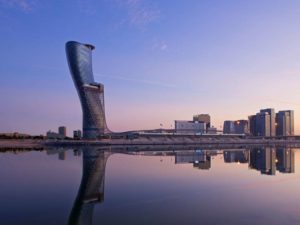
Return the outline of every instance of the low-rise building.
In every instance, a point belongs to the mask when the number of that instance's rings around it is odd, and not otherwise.
[[[217,134],[217,128],[213,127],[209,127],[211,128],[207,128],[207,134]]]
[[[205,133],[206,133],[206,123],[202,122],[194,121],[176,120],[175,121],[175,132],[177,133],[188,134]]]
[[[74,130],[73,133],[73,138],[76,139],[81,139],[82,138],[82,134],[81,130]]]
[[[51,139],[63,139],[66,138],[62,135],[58,133],[54,132],[53,133],[50,129],[46,134],[46,138]]]
[[[209,128],[211,127],[211,118],[209,114],[197,114],[199,115],[194,115],[193,117],[193,121],[202,122],[206,123],[206,127]]]

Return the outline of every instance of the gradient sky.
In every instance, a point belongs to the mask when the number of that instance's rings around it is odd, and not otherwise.
[[[212,124],[220,129],[224,120],[246,119],[248,115],[254,114],[262,108],[272,107],[278,110],[291,109],[295,110],[296,133],[300,134],[300,44],[300,0],[253,0],[249,1],[231,0],[168,0],[164,1],[152,0],[85,0],[62,1],[16,0],[0,0],[0,132],[18,131],[34,134],[43,134],[50,129],[55,131],[59,125],[67,126],[71,135],[71,130],[81,128],[81,111],[78,97],[67,66],[64,46],[66,41],[73,40],[85,43],[90,43],[96,46],[93,56],[94,75],[97,81],[105,85],[106,116],[111,130],[118,131],[138,129],[159,128],[161,122],[165,128],[170,128],[175,119],[190,120],[193,114],[208,113],[212,116]]]

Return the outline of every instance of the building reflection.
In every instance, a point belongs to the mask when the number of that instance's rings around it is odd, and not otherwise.
[[[250,157],[249,168],[255,169],[260,171],[262,175],[263,174],[270,175],[275,175],[276,171],[277,170],[282,173],[294,173],[294,166],[295,162],[294,155],[294,150],[289,148],[271,148],[265,147],[267,148],[262,148],[252,149],[250,152]]]
[[[275,175],[276,169],[276,153],[274,148],[270,148],[268,147],[266,148],[261,148],[251,149],[250,152],[250,157],[249,168],[258,170],[262,173],[261,174],[271,175]]]
[[[277,156],[276,165],[276,169],[282,173],[294,173],[295,171],[294,166],[295,168],[295,153],[293,149],[289,148],[278,148],[276,152],[276,158]]]
[[[248,163],[249,168],[257,170],[262,174],[267,175],[276,175],[276,170],[282,173],[293,173],[295,172],[294,168],[295,160],[294,156],[295,154],[293,149],[289,148],[281,148],[261,147],[259,148],[254,148],[247,150],[229,150],[223,151],[224,161],[226,163]]]
[[[87,147],[82,149],[83,157],[83,170],[81,182],[78,193],[76,198],[71,212],[69,218],[69,225],[92,225],[93,214],[94,204],[100,203],[104,201],[104,190],[105,172],[105,168],[107,160],[110,155],[110,153],[103,151],[91,147]]]
[[[248,164],[248,168],[260,171],[261,174],[271,175],[275,175],[277,169],[280,173],[294,173],[295,155],[294,150],[290,148],[280,148],[276,149],[271,147],[247,149],[212,150],[196,150],[156,151],[143,151],[122,150],[114,151],[110,149],[104,149],[100,150],[94,147],[86,147],[73,150],[74,156],[82,156],[83,161],[83,165],[81,183],[69,217],[68,225],[91,225],[93,220],[93,212],[95,204],[103,203],[104,199],[105,169],[107,160],[112,153],[121,153],[135,155],[147,155],[163,157],[164,156],[175,156],[175,164],[192,164],[194,168],[202,170],[208,170],[211,168],[214,157],[220,154],[223,155],[224,163],[231,163]],[[66,150],[59,149],[46,152],[50,154],[58,153],[60,161],[66,159]]]
[[[193,167],[199,169],[205,170],[209,170],[211,167],[212,156],[216,155],[219,153],[217,151],[211,150],[196,150],[194,151],[181,151],[175,152],[175,164],[186,164],[190,163],[193,164]]]
[[[227,163],[248,163],[249,161],[249,151],[244,149],[242,150],[237,150],[223,151],[224,162]]]

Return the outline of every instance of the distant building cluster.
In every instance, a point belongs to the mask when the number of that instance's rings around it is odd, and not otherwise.
[[[270,108],[271,109],[265,109],[261,110],[255,115],[253,115],[249,116],[250,134],[254,136],[264,136],[268,137],[273,136],[289,136],[294,135],[294,111],[292,110],[279,111],[277,114],[274,109]]]
[[[175,120],[175,131],[176,133],[185,134],[215,134],[217,133],[217,129],[213,127],[211,127],[211,119],[209,114],[199,114],[193,116],[193,120],[192,121],[186,120]]]
[[[58,127],[58,133],[56,132],[54,132],[50,130],[46,133],[46,138],[51,139],[63,139],[68,138],[67,135],[67,128],[65,126],[62,126]],[[82,134],[81,130],[74,130],[73,133],[73,138],[77,140],[81,139],[82,138]]]
[[[272,107],[267,109],[262,109],[257,113],[248,117],[248,120],[240,120],[232,121],[228,120],[224,121],[223,130],[223,134],[243,134],[255,136],[269,137],[276,136],[289,136],[294,135],[294,111],[292,110],[279,111],[277,114]]]

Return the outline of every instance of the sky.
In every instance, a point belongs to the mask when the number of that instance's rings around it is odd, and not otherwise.
[[[105,102],[107,123],[112,131],[159,128],[161,123],[165,129],[174,127],[174,120],[191,120],[193,115],[203,113],[210,113],[214,127],[221,128],[224,120],[246,119],[263,108],[275,108],[276,111],[290,109],[295,110],[295,132],[300,135],[300,44],[300,0],[253,0],[249,1],[231,0],[96,0],[49,1],[42,0],[0,0],[0,132],[18,132],[34,134],[44,134],[49,130],[56,131],[59,125],[67,126],[69,135],[75,129],[82,129],[82,115],[79,100],[67,64],[65,52],[65,43],[71,40],[92,44],[97,48],[93,52],[93,68],[96,81],[105,84]]]

